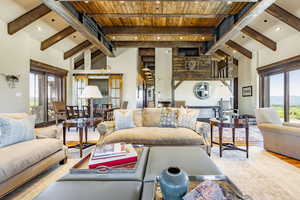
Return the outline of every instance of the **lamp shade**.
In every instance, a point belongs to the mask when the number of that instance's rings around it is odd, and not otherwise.
[[[81,98],[87,98],[85,99],[94,98],[103,98],[103,97],[100,91],[97,86],[88,86],[86,87],[85,87],[81,95]]]

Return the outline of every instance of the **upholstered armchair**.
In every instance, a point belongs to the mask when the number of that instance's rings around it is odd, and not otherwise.
[[[300,124],[294,123],[283,123],[280,119],[276,111],[272,108],[260,108],[256,110],[256,118],[258,126],[263,135],[264,141],[264,145],[265,149],[273,152],[288,156],[293,158],[300,159]]]

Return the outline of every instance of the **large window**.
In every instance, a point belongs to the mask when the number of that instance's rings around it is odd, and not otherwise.
[[[258,68],[257,70],[260,76],[260,107],[271,107],[275,108],[279,115],[282,120],[288,122],[300,122],[300,92],[299,88],[300,82],[300,56],[296,56],[291,58]]]

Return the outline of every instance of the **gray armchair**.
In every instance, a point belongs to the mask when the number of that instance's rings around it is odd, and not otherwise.
[[[264,146],[266,150],[267,150],[300,160],[300,147],[299,149],[300,141],[300,124],[294,123],[283,123],[279,117],[276,111],[272,108],[260,108],[256,110],[256,118],[258,126],[263,135],[264,141]]]

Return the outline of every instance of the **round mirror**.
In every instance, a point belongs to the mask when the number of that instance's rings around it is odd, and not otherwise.
[[[207,82],[198,82],[200,83],[196,83],[194,87],[194,94],[197,98],[202,100],[205,99],[209,98],[209,83]]]

